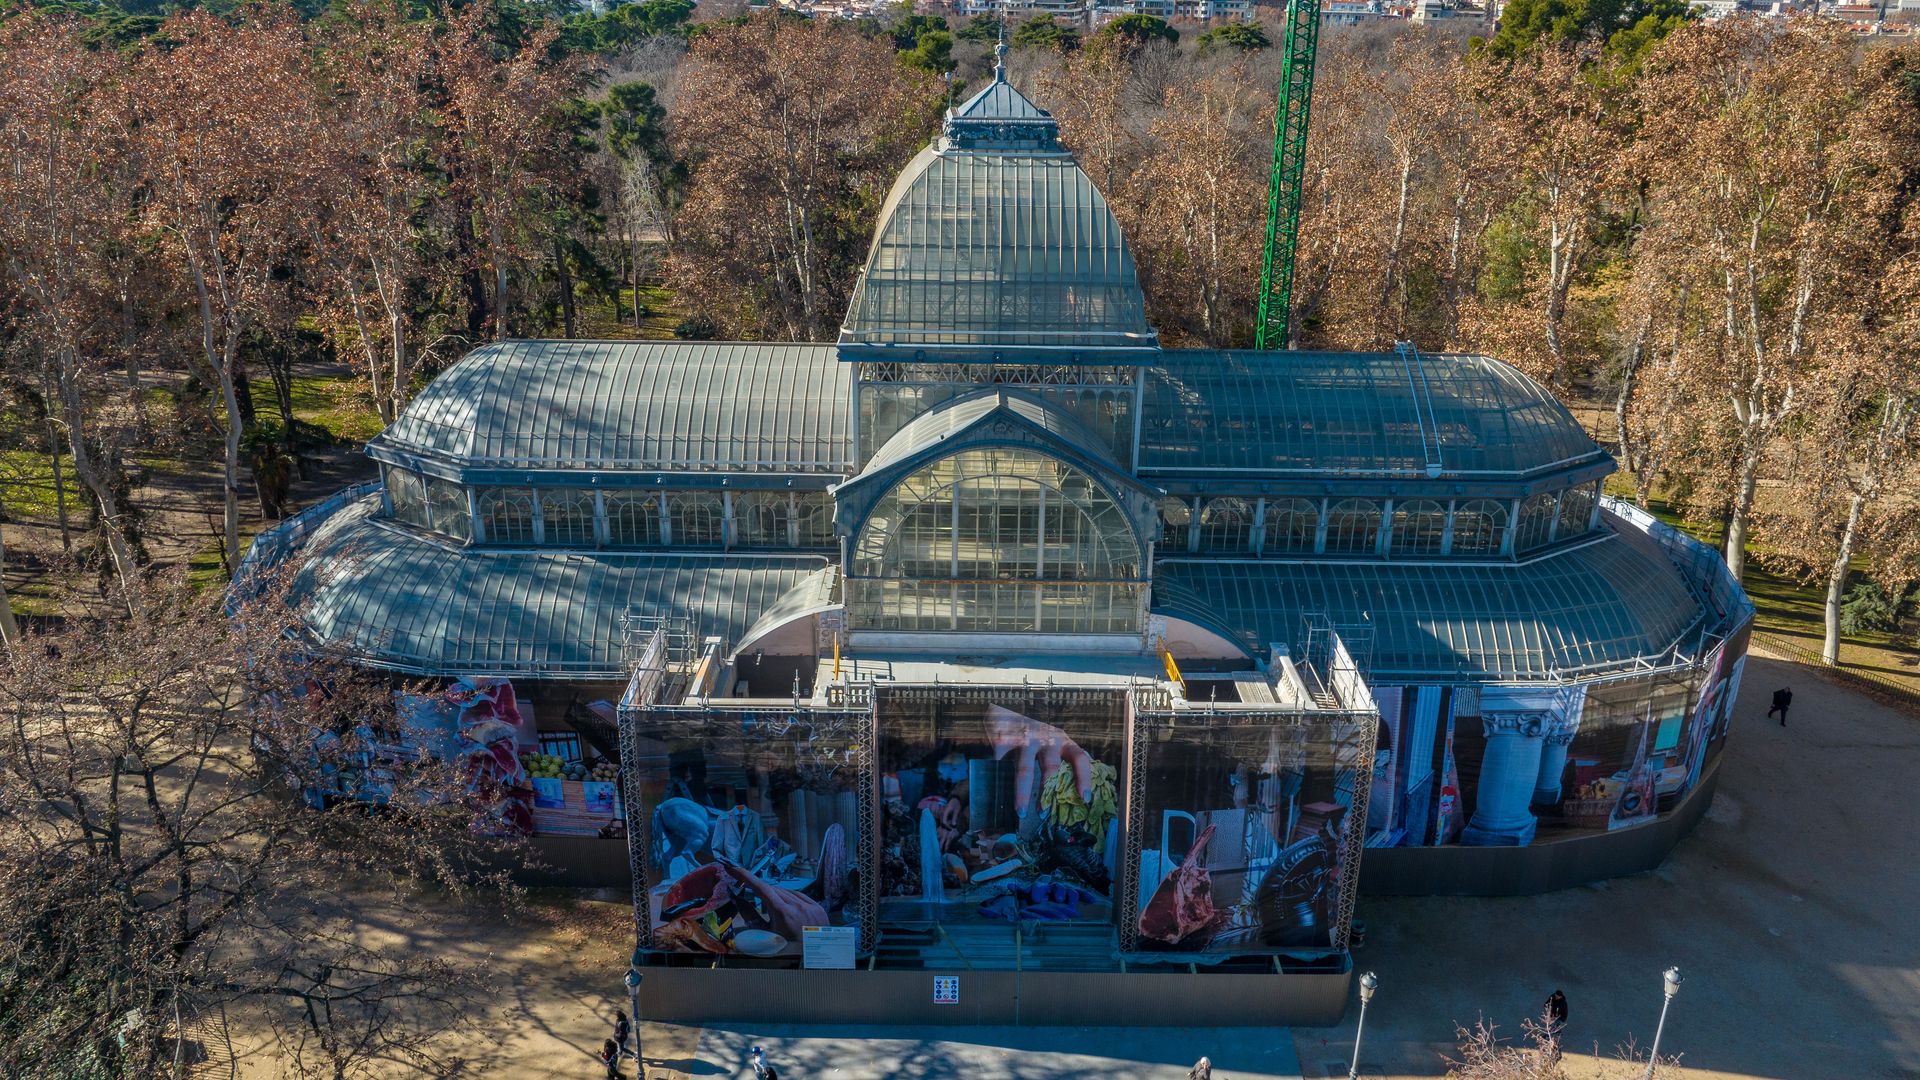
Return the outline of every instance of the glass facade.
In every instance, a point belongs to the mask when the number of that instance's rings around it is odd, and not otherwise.
[[[859,461],[863,463],[913,419],[956,398],[977,392],[983,385],[1012,387],[1081,422],[1119,462],[1132,464],[1137,368],[1109,365],[993,364],[915,362],[862,362],[858,365]]]
[[[862,529],[855,546],[847,588],[849,611],[857,626],[873,629],[1112,633],[1138,632],[1144,601],[1140,549],[1122,509],[1097,481],[1060,461],[1032,451],[984,448],[951,455],[909,474],[881,499]]]

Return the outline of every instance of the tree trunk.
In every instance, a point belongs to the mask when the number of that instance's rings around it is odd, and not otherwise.
[[[571,339],[578,337],[577,320],[572,278],[562,238],[555,236],[552,243],[556,275],[560,296],[564,337]]]
[[[1630,467],[1634,459],[1629,426],[1627,420],[1628,408],[1638,369],[1643,361],[1652,325],[1652,316],[1650,312],[1644,318],[1622,366],[1620,384],[1614,407],[1616,425],[1618,456],[1621,463]]]
[[[493,339],[497,341],[506,338],[507,294],[507,270],[503,249],[503,242],[498,224],[490,221],[489,229],[494,275],[493,320]]]
[[[123,533],[118,501],[112,486],[100,473],[86,444],[79,389],[70,378],[62,378],[60,387],[63,406],[68,416],[67,433],[76,476],[94,497],[100,511],[103,530],[116,573],[122,583],[129,612],[136,615],[140,606],[136,584],[137,568]],[[67,371],[77,370],[78,363],[69,356]]]
[[[4,525],[0,525],[0,643],[10,653],[20,641],[20,632],[10,606],[10,599],[6,589],[4,574],[6,565],[5,550]]]
[[[1752,507],[1757,488],[1757,476],[1761,454],[1757,448],[1748,448],[1741,463],[1738,483],[1729,517],[1725,545],[1725,560],[1731,575],[1737,582],[1744,582],[1745,549]]]
[[[49,452],[56,499],[57,518],[60,530],[63,552],[71,554],[72,546],[70,518],[65,495],[64,479],[59,436],[50,413],[47,418]]]
[[[1829,569],[1824,615],[1825,631],[1822,653],[1822,661],[1829,666],[1839,666],[1840,622],[1841,607],[1851,559],[1866,500],[1865,496],[1857,492],[1850,499],[1848,516],[1842,531],[1836,556]]]

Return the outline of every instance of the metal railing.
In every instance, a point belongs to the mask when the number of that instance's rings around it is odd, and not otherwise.
[[[1904,683],[1873,672],[1852,667],[1826,664],[1818,652],[1803,647],[1786,638],[1770,633],[1755,631],[1752,636],[1753,643],[1786,659],[1814,668],[1865,689],[1885,694],[1905,704],[1920,706],[1920,686]]]

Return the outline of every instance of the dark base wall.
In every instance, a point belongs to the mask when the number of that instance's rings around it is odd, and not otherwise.
[[[1200,1027],[1241,1026],[1329,1026],[1342,1020],[1353,972],[1297,974],[1220,974],[969,971],[827,971],[744,969],[648,968],[642,985],[641,1010],[648,1019],[690,1023],[866,1023],[870,1024]],[[933,975],[958,975],[961,999],[957,1005],[933,1005]]]
[[[1700,782],[1681,804],[1654,822],[1621,831],[1523,847],[1418,847],[1366,849],[1362,856],[1359,889],[1365,895],[1437,895],[1504,896],[1539,894],[1658,868],[1678,842],[1691,831],[1711,804],[1719,773],[1717,761],[1708,767]]]

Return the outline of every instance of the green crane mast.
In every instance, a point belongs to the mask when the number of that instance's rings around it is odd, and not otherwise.
[[[1283,54],[1255,333],[1255,348],[1263,350],[1286,349],[1290,344],[1292,291],[1311,98],[1322,0],[1289,0],[1283,42]]]

